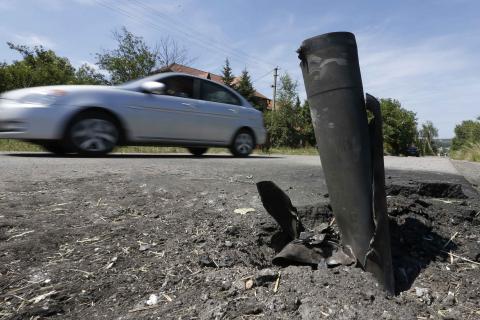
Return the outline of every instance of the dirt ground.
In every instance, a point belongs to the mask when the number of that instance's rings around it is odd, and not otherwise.
[[[292,198],[306,227],[333,220],[320,166],[305,165],[300,161],[268,170],[270,164],[258,166],[254,159],[239,169],[220,158],[197,160],[174,158],[148,160],[169,163],[168,171],[147,166],[139,173],[127,174],[117,170],[99,170],[90,175],[64,174],[47,178],[21,179],[7,174],[0,190],[0,319],[340,319],[480,319],[480,199],[476,190],[461,176],[443,173],[394,170],[387,170],[388,199],[397,292],[395,297],[386,296],[371,275],[356,267],[317,268],[309,266],[276,267],[270,262],[276,252],[271,248],[271,237],[279,228],[262,207],[254,183],[266,179],[274,181]],[[243,214],[234,212],[239,208],[252,208],[256,210]],[[51,161],[45,158],[31,160],[35,164]],[[183,167],[174,167],[179,162],[185,162]],[[454,185],[434,184],[447,182]]]

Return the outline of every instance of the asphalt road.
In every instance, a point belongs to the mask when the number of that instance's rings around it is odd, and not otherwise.
[[[141,184],[145,180],[156,180],[160,185],[162,180],[171,184],[180,179],[185,184],[186,180],[207,182],[211,180],[211,185],[219,186],[239,182],[254,189],[254,183],[263,180],[272,180],[284,188],[301,190],[292,200],[310,204],[319,194],[327,193],[319,156],[289,156],[283,155],[261,156],[255,155],[245,159],[234,158],[229,155],[208,155],[199,159],[186,154],[165,154],[161,155],[143,154],[116,154],[101,158],[59,157],[44,153],[0,153],[0,183],[7,187],[35,181],[47,181],[59,179],[96,178],[100,176],[119,175],[130,182]],[[462,161],[452,161],[447,158],[435,157],[392,157],[386,156],[385,161],[387,176],[398,172],[415,179],[424,174],[430,179],[433,177],[440,180],[447,176],[459,178],[463,176],[474,185],[480,185],[480,164],[470,163]],[[105,183],[109,182],[107,177]]]

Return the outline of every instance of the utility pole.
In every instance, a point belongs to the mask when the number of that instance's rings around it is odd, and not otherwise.
[[[277,85],[278,69],[279,69],[278,66],[274,68],[274,84],[272,85],[273,89],[273,111],[275,111],[276,103],[276,93]]]

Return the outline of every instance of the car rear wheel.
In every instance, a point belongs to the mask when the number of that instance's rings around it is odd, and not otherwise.
[[[246,157],[251,154],[255,146],[255,141],[253,136],[252,133],[246,130],[242,130],[237,133],[237,134],[233,140],[233,142],[230,148],[231,153],[235,156],[238,157]]]
[[[119,140],[120,134],[119,128],[113,118],[105,114],[99,113],[89,113],[91,112],[82,114],[75,118],[68,130],[67,137],[69,143],[78,153],[88,155],[103,155],[112,151],[116,146]]]
[[[198,147],[190,147],[192,148],[188,148],[189,152],[195,156],[201,156],[205,153],[207,152],[208,148],[202,147],[204,148]]]

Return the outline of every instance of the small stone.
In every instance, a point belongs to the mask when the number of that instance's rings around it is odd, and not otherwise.
[[[240,231],[240,228],[237,226],[228,226],[225,230],[225,232],[226,234],[231,236],[235,236],[239,235]]]
[[[242,280],[237,280],[233,282],[232,283],[232,288],[234,288],[238,290],[243,290],[241,291],[245,290],[245,282]]]
[[[451,306],[455,305],[456,302],[455,295],[454,293],[449,291],[446,297],[443,299],[442,304],[444,306]]]
[[[245,283],[245,289],[248,290],[252,288],[254,284],[254,281],[252,279],[248,279]]]
[[[276,272],[270,269],[261,269],[257,274],[255,278],[255,284],[258,286],[262,286],[276,280],[277,276]]]
[[[373,302],[375,299],[375,295],[373,291],[371,290],[366,290],[366,291],[362,293],[363,299],[368,301]]]
[[[148,297],[150,298],[146,301],[146,304],[150,306],[155,305],[158,303],[158,296],[156,294],[152,294]]]
[[[262,313],[263,311],[262,307],[257,303],[253,301],[248,301],[240,308],[242,313],[246,315],[254,315]]]
[[[145,251],[151,248],[153,246],[149,244],[141,244],[139,248],[139,251]]]
[[[433,303],[433,298],[430,293],[430,290],[427,288],[415,287],[415,292],[416,294],[420,299],[422,301],[428,305],[431,305],[432,301]]]
[[[222,257],[217,261],[217,266],[222,268],[227,267],[225,268],[232,267],[235,263],[235,262],[233,258],[227,255]]]
[[[464,318],[461,312],[457,310],[454,310],[450,309],[443,315],[442,316],[441,320],[457,320],[464,319]]]
[[[199,265],[203,267],[216,267],[216,266],[212,259],[207,255],[202,255],[199,259]]]
[[[382,314],[382,319],[386,319],[390,320],[394,318],[393,317],[391,313],[389,311],[385,310]]]
[[[429,289],[427,288],[415,287],[415,292],[418,298],[419,296],[420,298],[424,296],[429,293]]]
[[[222,281],[221,285],[221,289],[224,291],[226,291],[226,290],[230,289],[231,285],[230,282],[226,281]]]
[[[233,244],[232,242],[227,240],[226,242],[225,240],[225,246],[230,248],[231,246],[232,248]]]

